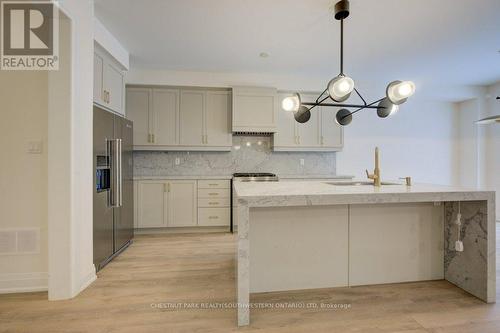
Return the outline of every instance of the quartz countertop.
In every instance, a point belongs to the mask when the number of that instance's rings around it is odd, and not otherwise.
[[[308,180],[321,179],[337,179],[341,180],[345,179],[346,180],[350,180],[354,178],[354,176],[346,175],[341,175],[321,174],[316,174],[308,175],[303,174],[299,175],[278,175],[279,179],[304,179]]]
[[[340,186],[328,184],[327,181],[305,181],[267,182],[260,183],[256,182],[238,182],[234,184],[236,198],[250,207],[299,206],[338,204],[388,203],[401,202],[414,202],[490,200],[494,203],[495,191],[481,191],[476,189],[427,184],[415,184],[411,186],[402,185],[383,185],[379,188],[369,185]]]
[[[176,175],[154,176],[134,176],[133,179],[136,180],[163,180],[167,179],[178,180],[195,180],[199,179],[201,180],[208,179],[206,180],[215,179],[231,179],[233,175]],[[287,180],[290,179],[330,179],[349,180],[353,178],[353,176],[343,175],[334,175],[318,174],[313,175],[278,175],[279,178]]]
[[[136,180],[191,180],[202,180],[221,179],[228,180],[232,178],[232,175],[214,175],[216,176],[208,175],[173,175],[171,176],[134,176],[133,179]]]

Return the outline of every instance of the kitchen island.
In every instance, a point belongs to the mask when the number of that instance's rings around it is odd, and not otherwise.
[[[237,275],[238,326],[248,325],[250,318],[250,293],[363,285],[445,279],[485,302],[495,302],[495,192],[433,185],[417,184],[410,186],[396,184],[377,187],[365,184],[351,185],[344,183],[313,181],[289,182],[234,183],[234,218],[238,225]],[[460,238],[463,243],[463,252],[455,251],[455,243]],[[458,212],[462,215],[460,228],[456,223]]]

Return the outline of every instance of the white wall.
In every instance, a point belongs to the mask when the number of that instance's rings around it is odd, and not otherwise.
[[[479,127],[479,141],[480,147],[481,165],[481,171],[480,178],[481,186],[486,189],[497,191],[496,201],[497,215],[497,220],[500,220],[500,152],[500,128],[499,124],[492,124],[488,125],[483,125]],[[496,115],[500,115],[500,100],[495,100],[496,96],[500,96],[500,82],[486,87],[480,103],[481,118]]]
[[[377,117],[375,110],[365,110],[354,116],[352,123],[345,127],[345,145],[343,151],[337,154],[337,173],[342,174],[352,174],[359,178],[366,178],[365,168],[372,172],[374,167],[374,149],[377,145],[380,149],[380,167],[383,180],[396,180],[400,177],[411,176],[415,183],[430,183],[448,185],[453,185],[456,179],[454,162],[455,158],[455,135],[454,131],[456,120],[453,104],[448,102],[431,101],[421,98],[417,95],[400,107],[399,112],[389,118],[383,119]]]
[[[457,153],[459,161],[458,165],[459,171],[457,182],[460,186],[475,187],[479,187],[479,158],[478,127],[474,122],[479,119],[480,113],[480,104],[479,99],[475,98],[462,102],[456,103],[456,111],[459,117],[459,122],[457,140],[458,149]]]
[[[0,257],[1,274],[12,274],[0,276],[0,283],[14,285],[8,279],[26,279],[15,286],[17,291],[47,289],[47,271],[49,299],[63,299],[75,296],[96,278],[92,257],[92,140],[93,48],[93,1],[65,0],[61,9],[71,17],[71,22],[61,14],[60,53],[61,70],[52,72],[0,72],[0,97],[2,121],[0,130],[2,150],[4,154],[1,165],[0,228],[39,227],[41,231],[41,254]],[[26,155],[27,141],[43,140],[43,153],[39,155]]]
[[[129,53],[123,46],[108,30],[97,18],[94,18],[94,40],[105,50],[122,66],[124,70],[129,70]]]
[[[53,156],[49,153],[49,299],[65,299],[75,296],[96,278],[93,263],[92,234],[92,126],[93,74],[93,1],[66,0],[61,3],[62,9],[71,18],[71,43],[68,52],[71,58],[68,65],[71,70],[69,83],[63,72],[51,74],[49,89],[49,148],[53,148]],[[61,100],[68,100],[63,104]]]
[[[420,95],[417,86],[417,93],[406,103],[402,105],[399,113],[388,119],[377,118],[375,110],[365,110],[355,115],[352,124],[345,128],[345,149],[337,155],[337,174],[354,175],[358,178],[366,178],[365,169],[373,170],[374,148],[378,145],[381,149],[381,165],[383,179],[395,179],[401,176],[412,176],[416,182],[425,182],[441,184],[454,184],[457,177],[455,173],[455,155],[456,151],[454,142],[455,126],[458,119],[452,103],[437,101]],[[166,71],[143,70],[132,67],[127,76],[127,83],[145,84],[229,87],[235,85],[252,85],[271,86],[285,90],[322,91],[328,82],[329,77],[302,77],[270,75],[255,73],[221,73]],[[384,96],[386,87],[385,83],[373,85],[357,80],[357,87],[368,100],[372,101]],[[332,108],[330,120],[333,126],[335,112]],[[349,101],[360,102],[354,95]]]
[[[232,73],[224,72],[206,72],[184,71],[155,70],[147,69],[147,70],[135,68],[132,66],[127,74],[126,79],[127,83],[132,84],[146,84],[169,85],[191,86],[214,87],[249,86],[263,86],[276,87],[280,89],[295,90],[321,91],[327,83],[328,78],[316,77],[302,77],[287,75],[274,75],[262,73],[256,73],[236,72]]]
[[[457,103],[457,113],[460,119],[459,136],[458,145],[459,143],[459,153],[460,175],[459,184],[463,186],[475,186],[482,189],[500,191],[500,175],[497,173],[500,168],[500,129],[499,124],[476,125],[474,122],[479,119],[486,117],[500,114],[500,102],[494,98],[500,95],[500,82],[477,90],[476,97],[473,99]],[[497,207],[497,221],[500,216],[500,197],[497,192],[496,209]]]
[[[47,290],[47,284],[47,163],[47,73],[39,71],[0,71],[0,148],[2,155],[0,166],[0,232],[6,229],[35,228],[40,230],[40,252],[35,254],[0,255],[0,292],[29,291]],[[28,154],[27,149],[30,141],[40,141],[42,145],[42,154]]]

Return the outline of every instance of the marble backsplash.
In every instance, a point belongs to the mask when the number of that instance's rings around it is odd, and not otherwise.
[[[231,152],[161,152],[139,151],[134,152],[134,176],[185,176],[190,175],[221,176],[230,175],[236,172],[270,172],[280,175],[336,175],[336,157],[335,152],[273,152],[271,146],[272,137],[250,136],[233,136],[233,146]],[[180,165],[175,165],[175,158],[180,158]],[[304,166],[300,165],[300,159],[304,159]]]

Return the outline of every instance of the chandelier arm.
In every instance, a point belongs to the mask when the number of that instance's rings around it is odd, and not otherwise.
[[[325,98],[318,102],[318,101],[321,96],[322,95],[320,95],[315,103],[312,103],[302,102],[302,105],[312,105],[310,109],[309,107],[309,110],[313,109],[314,107],[323,105],[325,104],[322,104],[325,100],[329,98],[329,96],[325,97]]]
[[[311,109],[314,107],[319,106],[331,107],[352,108],[358,108],[362,109],[366,108],[371,109],[376,109],[380,107],[372,105],[377,102],[375,102],[367,105],[353,104],[330,103],[324,103],[306,102],[302,102],[302,105],[308,106],[312,106]]]
[[[367,105],[367,102],[365,100],[356,88],[354,88],[355,91],[362,101],[363,101],[364,105]]]
[[[328,88],[326,88],[318,97],[316,100],[316,103],[320,103],[319,100],[325,93],[326,91],[327,93]]]
[[[384,99],[385,98],[382,98],[378,100],[364,106],[359,108],[352,112],[348,114],[341,118],[341,120],[349,116],[351,116],[356,113],[366,108],[372,109],[385,108],[385,107],[378,106],[374,106],[372,105],[378,103]]]

